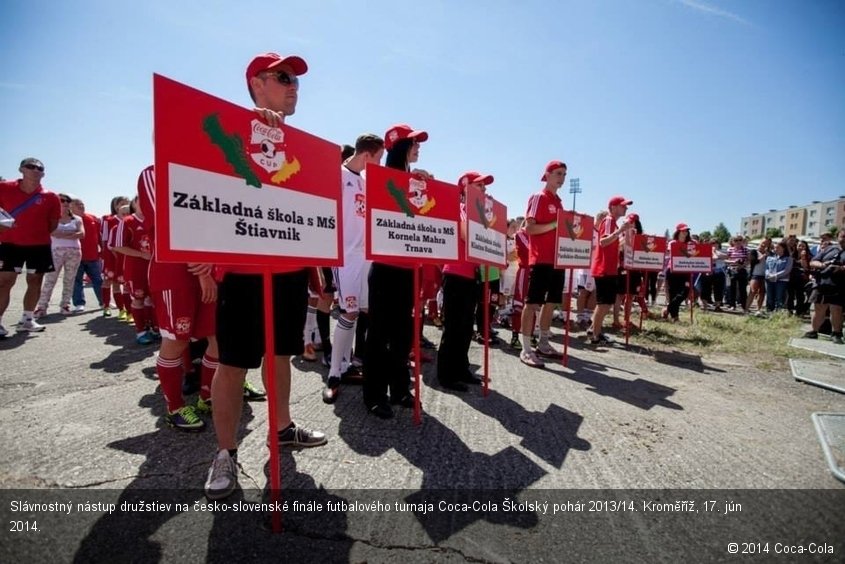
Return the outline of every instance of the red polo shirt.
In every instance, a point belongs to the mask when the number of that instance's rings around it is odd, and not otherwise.
[[[51,245],[51,225],[58,222],[61,212],[61,205],[58,195],[42,187],[31,194],[24,192],[20,187],[21,180],[0,182],[0,207],[10,214],[18,207],[35,194],[34,199],[26,208],[15,214],[15,224],[11,229],[0,231],[0,242],[24,246],[45,245]]]
[[[551,192],[544,190],[531,196],[528,203],[526,218],[534,219],[537,224],[547,224],[557,220],[558,211],[563,209],[560,197],[555,193]],[[542,234],[534,235],[529,235],[530,244],[529,265],[542,264],[553,265],[556,251],[556,231],[552,230]]]
[[[618,275],[619,259],[619,240],[617,239],[606,246],[597,245],[594,251],[591,272],[594,277],[613,276]],[[598,241],[617,230],[618,226],[616,220],[610,214],[599,224],[598,231]]]

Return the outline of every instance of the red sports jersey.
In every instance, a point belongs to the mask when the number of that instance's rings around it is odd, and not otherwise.
[[[560,197],[555,193],[544,190],[530,197],[526,214],[526,219],[534,219],[537,224],[547,224],[557,220],[558,211],[563,209]],[[555,229],[541,234],[529,236],[530,246],[529,264],[554,264],[556,249],[556,236]]]
[[[91,214],[85,213],[82,217],[85,233],[84,237],[81,242],[82,261],[94,261],[100,259],[100,246],[101,228],[100,219]]]
[[[0,232],[0,242],[26,246],[39,245],[51,245],[51,225],[58,222],[61,212],[61,204],[58,196],[42,187],[31,194],[24,192],[20,187],[21,180],[0,182],[0,207],[15,217],[15,223],[13,227]]]
[[[187,289],[199,291],[199,283],[195,276],[189,272],[186,263],[163,263],[156,260],[155,255],[155,183],[154,166],[150,165],[141,172],[138,179],[137,189],[139,206],[144,217],[144,222],[150,241],[153,257],[149,264],[149,284],[151,292],[157,292],[166,290]]]
[[[593,256],[591,272],[594,277],[611,276],[618,274],[620,250],[619,240],[617,239],[606,246],[597,245]],[[609,214],[600,224],[598,230],[598,237],[599,241],[617,230],[618,226],[616,220]]]
[[[124,217],[115,230],[113,247],[128,247],[141,252],[150,253],[152,249],[149,236],[140,218],[132,214]],[[126,279],[141,280],[147,278],[148,260],[133,256],[124,255],[124,274]]]

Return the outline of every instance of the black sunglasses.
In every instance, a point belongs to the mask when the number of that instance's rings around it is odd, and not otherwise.
[[[27,169],[32,170],[37,170],[41,172],[44,172],[45,168],[42,166],[29,163],[22,166]]]
[[[61,203],[65,203],[67,204],[71,203],[71,200],[69,199],[60,199]]]
[[[277,71],[268,73],[275,77],[278,82],[283,85],[288,86],[299,86],[299,81],[297,76],[288,73],[284,71]]]

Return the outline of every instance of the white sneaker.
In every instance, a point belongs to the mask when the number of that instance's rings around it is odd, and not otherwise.
[[[29,319],[27,320],[22,320],[18,325],[18,331],[39,332],[43,331],[46,327],[38,323],[33,319]]]
[[[73,307],[72,312],[72,313],[76,314],[77,313],[82,313],[86,311],[85,305],[78,305]]]
[[[4,338],[4,337],[8,336],[8,332],[3,325],[0,325],[0,338]]]
[[[211,500],[215,500],[222,499],[230,495],[236,487],[238,482],[237,478],[238,466],[227,450],[221,449],[216,455],[208,474],[204,489],[206,497]]]

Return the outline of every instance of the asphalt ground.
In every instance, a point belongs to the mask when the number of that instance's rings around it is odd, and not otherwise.
[[[201,488],[216,448],[212,427],[197,435],[176,431],[163,424],[164,405],[155,374],[155,347],[134,344],[134,329],[95,310],[67,317],[54,313],[41,320],[48,328],[40,334],[14,333],[24,286],[19,280],[3,322],[11,335],[0,343],[0,482],[5,530],[0,537],[0,557],[5,561],[148,561],[281,559],[285,561],[607,561],[732,560],[729,543],[770,543],[765,560],[795,559],[788,549],[828,547],[835,553],[810,553],[810,560],[841,561],[845,545],[845,487],[830,474],[811,420],[812,412],[845,412],[845,395],[795,381],[789,370],[762,372],[739,357],[695,355],[682,350],[657,352],[620,345],[595,349],[573,334],[568,365],[551,361],[543,371],[525,366],[507,346],[490,350],[490,394],[485,398],[477,386],[462,395],[438,388],[433,364],[423,364],[423,422],[415,427],[410,410],[400,408],[392,420],[384,421],[365,412],[359,386],[344,387],[337,403],[328,407],[319,397],[327,371],[318,363],[295,360],[291,409],[297,423],[326,432],[329,444],[315,449],[282,452],[282,499],[291,503],[282,515],[283,533],[274,535],[266,507],[235,510],[233,503],[269,502],[266,403],[248,403],[243,414],[239,455],[242,491],[212,512],[203,509]],[[69,515],[21,506],[59,500],[77,503]],[[174,503],[173,508],[139,512],[122,502]],[[480,366],[484,348],[473,343],[470,359]],[[91,503],[116,503],[117,511],[98,511]],[[14,530],[40,518],[39,531]],[[439,330],[425,326],[426,337],[438,343]],[[565,504],[593,500],[593,511]],[[648,498],[675,505],[655,511]],[[562,349],[562,328],[555,327],[554,345]],[[247,378],[260,386],[260,375],[253,370]],[[694,511],[674,501],[694,500]],[[551,515],[554,504],[571,509]]]

